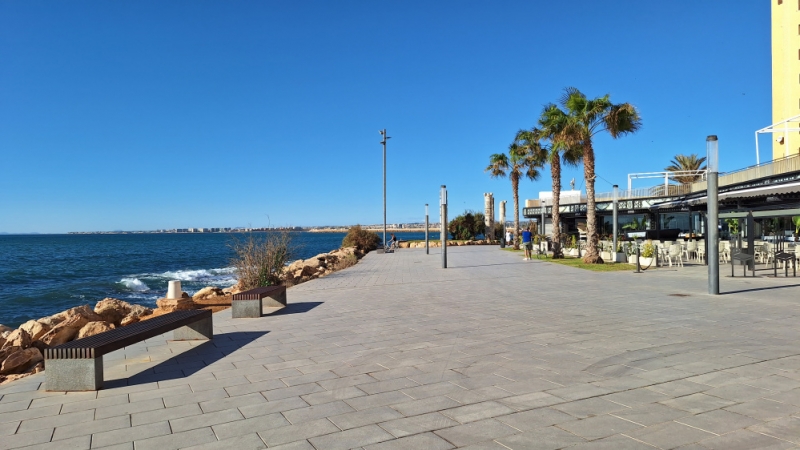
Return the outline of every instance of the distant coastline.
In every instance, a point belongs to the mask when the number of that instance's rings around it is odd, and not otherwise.
[[[116,230],[112,231],[76,231],[68,232],[69,235],[96,235],[101,234],[110,235],[133,234],[213,234],[263,232],[285,231],[289,232],[340,233],[347,232],[353,225],[345,226],[325,226],[303,227],[273,227],[251,228],[238,227],[236,228],[195,228],[150,230],[132,231]],[[425,232],[424,224],[411,223],[409,224],[387,224],[387,232]],[[362,225],[362,228],[374,231],[383,231],[383,224],[377,225]],[[438,223],[430,223],[429,230],[437,229],[439,225]]]

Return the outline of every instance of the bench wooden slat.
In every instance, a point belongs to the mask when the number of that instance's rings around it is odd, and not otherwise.
[[[232,301],[241,300],[258,300],[267,297],[276,292],[279,292],[286,289],[286,287],[281,285],[271,286],[256,288],[246,291],[235,294],[232,297]]]
[[[105,354],[178,328],[206,318],[210,318],[212,314],[210,310],[187,310],[173,312],[155,318],[111,330],[92,336],[76,340],[44,350],[46,359],[77,359],[95,358]]]

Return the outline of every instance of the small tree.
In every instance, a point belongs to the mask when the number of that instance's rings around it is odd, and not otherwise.
[[[342,242],[342,247],[355,247],[360,252],[366,253],[379,247],[381,239],[376,232],[363,229],[359,224],[350,228],[347,233]]]
[[[293,251],[291,235],[287,232],[269,233],[262,236],[251,234],[241,240],[234,238],[230,245],[236,256],[231,260],[231,264],[236,270],[239,280],[239,289],[247,290],[259,287],[277,285],[281,283],[286,264],[291,258]]]
[[[452,239],[459,240],[474,240],[477,236],[485,233],[485,227],[484,214],[466,210],[466,211],[449,222],[448,229]]]

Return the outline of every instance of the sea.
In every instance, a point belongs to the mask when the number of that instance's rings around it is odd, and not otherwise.
[[[111,297],[154,308],[157,299],[166,296],[168,280],[180,280],[183,290],[191,295],[206,286],[228,287],[236,284],[237,276],[230,262],[234,256],[232,245],[234,240],[248,237],[241,233],[189,233],[183,234],[79,234],[57,235],[0,235],[0,324],[15,327],[28,320],[41,318],[83,304],[93,305],[102,298]],[[291,232],[294,253],[291,260],[304,259],[340,248],[346,233]],[[396,237],[401,240],[424,239],[424,232],[397,232]],[[429,232],[429,239],[439,239],[439,232]]]

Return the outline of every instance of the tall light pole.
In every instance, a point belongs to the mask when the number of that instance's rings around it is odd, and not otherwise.
[[[428,234],[429,226],[429,204],[425,204],[425,242],[426,254],[429,254],[429,232]]]
[[[386,217],[386,144],[388,139],[390,139],[386,132],[386,129],[379,131],[383,138],[380,143],[383,145],[383,221],[384,225],[383,230],[383,242],[384,248],[386,245],[387,224]]]
[[[618,185],[613,185],[613,205],[612,222],[613,220],[612,228],[613,232],[612,241],[613,248],[611,254],[614,255],[614,263],[616,263],[617,248],[618,242],[618,206],[619,190]]]
[[[709,294],[715,295],[719,295],[719,257],[718,224],[719,219],[718,210],[718,172],[719,168],[718,147],[718,139],[716,135],[709,135],[707,139],[707,226],[706,234],[707,238],[708,290]]]

